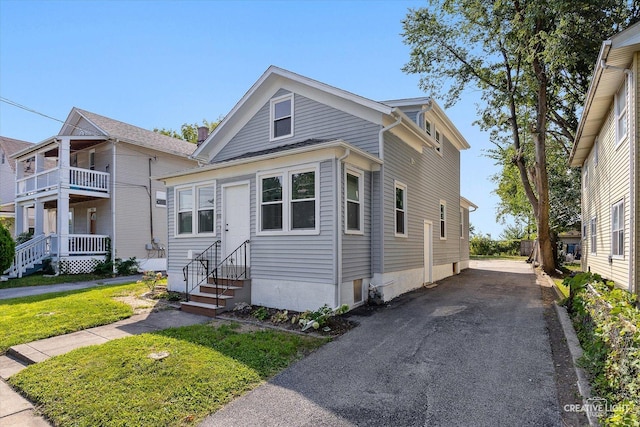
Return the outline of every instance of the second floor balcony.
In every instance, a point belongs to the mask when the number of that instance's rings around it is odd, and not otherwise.
[[[102,172],[93,170],[74,167],[70,167],[65,170],[58,167],[49,169],[16,179],[16,198],[20,198],[38,195],[42,193],[54,193],[59,190],[64,177],[68,174],[68,185],[70,193],[105,198],[110,197],[110,174],[106,172]]]

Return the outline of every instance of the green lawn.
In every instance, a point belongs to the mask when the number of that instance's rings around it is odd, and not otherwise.
[[[11,378],[10,383],[22,391],[57,426],[93,426],[101,425],[164,426],[193,425],[234,398],[255,387],[296,360],[325,343],[326,340],[267,330],[238,334],[236,323],[215,328],[209,325],[198,325],[173,329],[115,340],[102,345],[82,348],[29,367]],[[166,353],[166,358],[155,360],[149,356],[153,353]]]
[[[20,278],[12,279],[0,283],[0,289],[48,285],[64,283],[68,283],[84,281],[99,281],[105,277],[93,274],[62,275],[46,277],[41,273],[37,273],[35,274]]]
[[[130,305],[113,300],[113,297],[131,294],[143,294],[148,288],[143,284],[132,283],[125,285],[104,286],[80,290],[46,294],[5,300],[0,300],[0,354],[4,353],[11,346],[53,336],[60,335],[96,326],[112,323],[118,320],[129,317],[134,313]]]
[[[482,260],[501,259],[505,259],[521,261],[525,261],[529,258],[527,256],[507,255],[470,255],[470,259],[473,260]]]

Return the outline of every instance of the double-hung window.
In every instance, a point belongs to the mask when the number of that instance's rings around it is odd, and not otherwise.
[[[396,181],[395,184],[395,235],[401,237],[408,237],[407,226],[407,186],[401,183]]]
[[[293,94],[290,94],[272,99],[270,104],[271,124],[271,129],[270,140],[276,140],[282,138],[293,136]]]
[[[624,247],[625,243],[624,238],[624,199],[612,205],[611,217],[611,238],[612,254],[613,256],[622,257],[624,256]]]
[[[258,234],[285,233],[314,234],[318,232],[317,173],[317,167],[299,170],[287,170],[258,174],[257,181],[259,186],[258,193],[259,212],[258,229]]]
[[[616,146],[620,144],[627,135],[628,124],[627,119],[628,119],[627,108],[627,81],[626,78],[615,96],[615,115],[616,137]]]
[[[440,239],[444,240],[447,236],[446,235],[446,202],[441,200],[440,203]]]
[[[208,183],[176,188],[175,192],[176,216],[176,235],[211,235],[215,234],[215,194],[216,190],[215,183]]]
[[[345,183],[345,213],[346,217],[345,226],[345,232],[351,234],[359,234],[363,232],[363,204],[362,200],[363,192],[363,172],[352,169],[347,169]]]
[[[435,130],[434,134],[435,132],[436,148],[436,152],[441,155],[442,155],[442,137],[440,132],[436,129]]]
[[[592,217],[590,221],[590,253],[595,254],[597,251],[597,224],[596,217]]]

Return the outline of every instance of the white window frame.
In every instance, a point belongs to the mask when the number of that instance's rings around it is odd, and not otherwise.
[[[440,224],[439,232],[440,240],[447,240],[447,208],[446,201],[440,199],[439,208],[439,226]]]
[[[91,170],[95,170],[95,149],[91,149],[89,152],[89,156],[88,161],[90,171]]]
[[[426,133],[430,136],[432,136],[432,134],[433,124],[428,120],[427,120],[425,116],[424,123],[424,129]]]
[[[216,235],[217,223],[217,191],[216,180],[211,181],[201,182],[187,185],[175,186],[174,191],[174,237],[178,238],[193,237],[208,237]],[[213,232],[198,232],[199,224],[198,225],[199,217],[199,193],[198,189],[204,187],[213,187],[214,192],[213,211]],[[190,210],[192,216],[191,233],[179,233],[179,213],[189,211],[189,209],[180,210],[179,199],[179,192],[191,189],[192,197],[192,205]]]
[[[611,253],[613,258],[624,259],[625,243],[625,203],[623,199],[613,204],[611,208]],[[617,233],[617,239],[618,245],[614,246],[614,237]],[[621,254],[619,249],[620,242],[622,243]]]
[[[396,237],[408,238],[408,206],[407,202],[408,198],[407,189],[407,185],[402,183],[398,181],[394,181],[394,196],[393,200],[394,210],[394,233]],[[397,212],[400,211],[404,213],[403,219],[404,219],[403,229],[404,233],[398,233]],[[403,192],[403,209],[398,209],[396,203],[396,194],[398,189],[401,189]]]
[[[464,210],[461,206],[460,211],[460,239],[464,239]]]
[[[629,131],[628,108],[628,91],[627,78],[625,77],[621,86],[616,93],[614,97],[614,109],[615,143],[616,148],[627,138]],[[620,132],[620,124],[623,119],[625,123],[625,131],[622,135]],[[623,96],[623,107],[620,109],[620,101]]]
[[[161,208],[166,208],[167,206],[167,199],[166,192],[164,191],[156,191],[155,193],[156,203],[155,201],[155,206]],[[159,203],[159,201],[163,201],[165,203]]]
[[[356,234],[360,235],[364,234],[364,229],[363,225],[364,219],[364,202],[363,198],[364,194],[364,171],[351,167],[345,167],[344,180],[344,234]],[[359,229],[350,229],[348,226],[348,206],[349,202],[358,204],[359,225]],[[348,198],[347,185],[348,185],[347,181],[348,175],[350,175],[358,178],[358,200],[351,200]]]
[[[270,128],[269,141],[276,141],[287,138],[290,138],[294,136],[294,93],[290,93],[285,95],[274,98],[270,100]],[[290,103],[291,109],[290,117],[291,121],[291,131],[289,134],[278,136],[279,137],[274,136],[275,130],[274,124],[276,119],[275,116],[275,105],[282,102],[286,101],[287,99]]]
[[[582,176],[583,183],[582,181],[583,186],[583,190],[587,190],[588,189],[589,181],[589,164],[588,159],[584,161],[583,168],[583,178]]]
[[[256,235],[262,236],[277,235],[318,235],[320,232],[320,188],[319,184],[320,178],[319,170],[320,170],[319,164],[314,164],[310,165],[305,165],[293,168],[285,168],[274,170],[259,172],[256,176],[256,204],[257,208]],[[293,174],[312,172],[315,174],[314,181],[314,198],[304,199],[297,200],[298,202],[314,200],[315,204],[315,228],[311,229],[293,229],[292,224],[292,204],[297,202],[292,200],[292,188],[291,181]],[[282,230],[262,230],[262,179],[274,176],[282,176],[283,185],[282,188]]]
[[[436,142],[437,146],[436,146],[435,150],[441,157],[443,156],[442,143],[442,134],[437,128],[434,123],[434,138]]]
[[[590,219],[589,232],[589,238],[590,236],[589,245],[589,250],[591,254],[596,254],[597,252],[597,217],[593,217]]]

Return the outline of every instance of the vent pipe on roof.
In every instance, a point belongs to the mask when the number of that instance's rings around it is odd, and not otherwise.
[[[198,127],[198,135],[197,144],[198,146],[203,142],[205,141],[209,134],[209,128],[205,126],[202,126]]]

